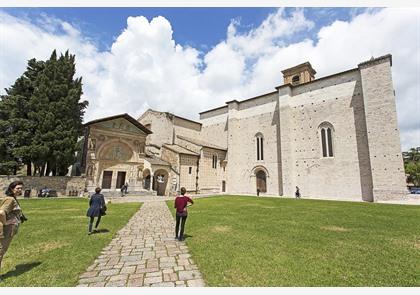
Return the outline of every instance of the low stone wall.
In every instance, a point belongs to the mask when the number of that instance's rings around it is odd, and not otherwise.
[[[374,196],[374,202],[388,201],[403,200],[407,200],[410,196],[409,190],[408,189],[404,190],[385,190],[375,189],[373,190]]]
[[[0,176],[0,187],[2,195],[6,190],[9,184],[14,181],[19,180],[23,181],[24,185],[24,190],[31,190],[30,197],[37,197],[38,193],[42,188],[46,187],[56,191],[58,196],[78,196],[85,190],[86,177],[74,176],[73,177],[67,176],[46,176],[42,177],[34,176],[16,176],[12,175],[10,176]]]

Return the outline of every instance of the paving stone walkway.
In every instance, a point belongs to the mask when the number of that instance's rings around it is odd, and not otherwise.
[[[103,249],[102,253],[86,271],[79,278],[79,287],[136,287],[140,286],[163,287],[201,287],[205,285],[200,272],[192,260],[185,242],[180,242],[174,239],[174,233],[175,221],[164,201],[146,201],[138,212],[130,219],[126,226],[119,231],[109,245]]]

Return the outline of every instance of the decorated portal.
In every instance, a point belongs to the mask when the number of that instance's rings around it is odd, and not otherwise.
[[[145,148],[146,136],[152,132],[146,128],[129,115],[123,114],[89,122],[85,126],[85,140],[83,166],[87,180],[87,187],[88,191],[94,191],[95,187],[100,187],[105,191],[119,191],[123,185],[127,185],[129,191],[142,191],[144,187]]]

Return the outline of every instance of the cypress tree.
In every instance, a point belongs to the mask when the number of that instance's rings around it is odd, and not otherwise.
[[[7,92],[0,102],[0,135],[5,134],[7,139],[0,142],[0,163],[7,163],[11,156],[28,165],[28,175],[32,174],[29,168],[32,162],[42,177],[46,165],[46,175],[66,175],[68,166],[74,164],[78,137],[82,135],[82,123],[85,110],[88,105],[87,101],[79,101],[82,94],[82,78],[74,79],[75,71],[75,56],[67,52],[58,58],[55,49],[48,60],[44,62],[33,59],[28,62],[28,67],[26,71]]]

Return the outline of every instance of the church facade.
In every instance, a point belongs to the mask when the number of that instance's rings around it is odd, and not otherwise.
[[[189,193],[213,193],[293,196],[297,186],[303,196],[330,199],[375,201],[402,197],[407,193],[397,120],[394,92],[391,73],[392,59],[391,54],[361,63],[355,68],[328,76],[315,79],[316,72],[308,62],[282,71],[284,83],[269,93],[240,101],[232,100],[217,108],[201,112],[199,122],[192,121],[167,112],[149,110],[136,120],[125,114],[93,121],[86,124],[84,156],[84,166],[88,189],[93,190],[97,186],[116,191],[122,183],[127,182],[132,191],[149,191],[161,195],[174,193],[184,186]]]

